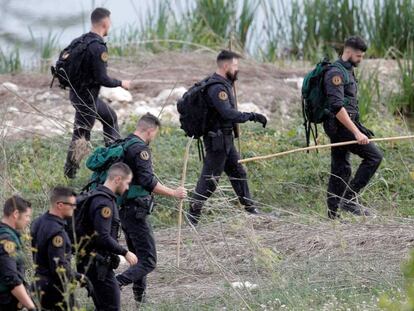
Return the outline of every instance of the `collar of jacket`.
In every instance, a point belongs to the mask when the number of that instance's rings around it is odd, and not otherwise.
[[[344,61],[340,58],[336,61],[338,62],[342,65],[348,70],[352,70],[353,68],[353,67],[352,63],[348,61]]]
[[[117,197],[112,190],[107,187],[103,185],[99,185],[96,189],[97,190],[104,192],[109,195],[115,200]]]

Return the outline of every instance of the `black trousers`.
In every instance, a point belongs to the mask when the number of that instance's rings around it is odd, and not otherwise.
[[[99,280],[98,277],[97,269],[95,264],[91,264],[91,265],[86,273],[87,276],[93,285],[94,291],[93,299],[96,311],[117,311],[121,310],[120,301],[120,289],[113,270],[109,269],[106,275],[104,280]]]
[[[0,294],[0,311],[15,311],[19,310],[18,307],[18,301],[10,292],[8,293]]]
[[[195,191],[192,195],[192,200],[196,204],[202,205],[215,191],[220,178],[223,172],[228,176],[232,186],[241,204],[247,206],[253,205],[249,188],[247,181],[247,174],[243,166],[238,162],[240,156],[234,145],[234,139],[232,135],[225,135],[216,143],[214,138],[204,136],[204,142],[206,153],[201,174],[197,183]]]
[[[117,276],[120,281],[125,285],[133,283],[133,290],[135,297],[142,297],[145,292],[147,284],[147,275],[155,269],[157,261],[156,247],[152,227],[147,216],[136,218],[136,206],[130,205],[122,208],[120,212],[120,217],[128,248],[132,252],[138,257],[138,263],[135,265],[130,267],[120,275]]]
[[[83,137],[89,142],[91,137],[91,131],[97,118],[102,123],[103,127],[105,145],[108,145],[115,140],[119,139],[120,137],[119,129],[116,112],[106,103],[97,97],[92,101],[88,101],[72,103],[76,111],[75,114],[74,127],[72,137],[72,142],[69,148],[66,161],[66,165],[72,164],[73,142],[82,137]]]
[[[36,284],[35,290],[40,293],[40,301],[41,309],[47,311],[51,311],[72,310],[75,305],[75,301],[74,297],[71,293],[70,296],[65,298],[62,294],[64,290],[60,280],[50,278],[40,277],[40,280]],[[65,292],[65,296],[67,295]]]
[[[352,196],[358,194],[369,182],[381,163],[383,156],[382,152],[373,142],[366,145],[356,144],[332,148],[331,151],[331,173],[328,184],[327,203],[329,211],[335,215],[337,211],[341,198],[347,193],[352,192]],[[332,143],[355,140],[354,135],[336,120],[331,120],[324,124],[325,131],[330,138]],[[362,160],[353,178],[351,179],[352,172],[350,158],[350,154],[357,154]]]

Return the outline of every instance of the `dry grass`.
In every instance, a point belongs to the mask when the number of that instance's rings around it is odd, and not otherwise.
[[[351,219],[349,223],[333,222],[315,218],[290,216],[278,218],[270,216],[247,216],[238,212],[229,219],[201,225],[196,231],[188,226],[182,230],[183,242],[181,253],[181,268],[177,269],[175,262],[176,229],[161,230],[156,233],[159,261],[157,271],[149,275],[149,284],[150,310],[156,310],[158,303],[169,301],[187,302],[189,306],[195,302],[199,303],[215,297],[222,297],[229,294],[228,282],[248,281],[259,285],[258,292],[265,292],[271,284],[277,282],[281,288],[294,280],[322,291],[326,289],[369,288],[384,283],[391,286],[400,280],[400,265],[414,244],[414,223],[406,219],[383,219],[379,218]],[[237,293],[249,301],[248,305],[252,306],[256,304],[255,299],[247,289],[239,289]],[[123,293],[125,302],[130,294],[130,289],[126,288]],[[235,289],[229,291],[234,294]]]

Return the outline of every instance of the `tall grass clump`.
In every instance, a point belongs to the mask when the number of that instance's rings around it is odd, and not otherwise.
[[[60,37],[59,34],[49,31],[46,37],[41,36],[40,38],[36,38],[33,32],[29,26],[29,30],[32,42],[32,45],[40,56],[40,68],[42,72],[48,71],[53,57],[55,52],[59,50],[59,41]]]
[[[366,2],[361,0],[360,7],[363,18],[364,32],[370,43],[369,55],[373,57],[383,57],[387,55],[391,48],[404,52],[407,50],[408,44],[414,40],[414,0],[400,0],[388,1],[374,0],[371,5],[362,5]]]
[[[22,65],[20,57],[20,52],[18,47],[16,46],[14,49],[6,51],[0,48],[0,73],[4,74],[5,73],[14,73],[18,72],[22,69]]]
[[[393,53],[397,60],[399,70],[400,78],[399,76],[400,91],[392,98],[390,107],[393,112],[398,112],[408,114],[414,113],[414,44],[412,43],[406,48],[406,52],[403,54],[399,53],[398,51]]]
[[[229,33],[233,31],[236,32],[236,23],[235,18],[237,7],[237,0],[200,0],[196,2],[194,10],[190,11],[191,17],[192,41],[198,43],[212,47],[222,46]]]
[[[369,77],[365,77],[361,80],[359,80],[358,87],[358,101],[360,120],[363,122],[367,121],[368,116],[370,115],[374,107],[378,107],[378,104],[381,98],[380,86],[378,76],[378,72],[373,72]]]

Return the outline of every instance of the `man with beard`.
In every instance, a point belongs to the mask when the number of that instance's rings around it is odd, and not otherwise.
[[[70,94],[70,99],[76,111],[72,139],[68,152],[64,170],[65,175],[69,178],[75,178],[79,163],[76,155],[77,147],[77,142],[83,137],[86,141],[90,141],[90,135],[96,119],[102,123],[105,143],[107,145],[120,138],[119,130],[116,112],[106,103],[98,97],[101,86],[113,88],[120,86],[126,89],[130,88],[130,81],[126,80],[121,81],[110,77],[107,74],[108,50],[103,38],[108,35],[109,30],[111,26],[110,11],[104,8],[96,8],[91,15],[91,20],[92,26],[91,31],[72,41],[71,46],[80,46],[86,50],[82,55],[83,59],[80,65],[79,79],[79,83],[71,83]]]
[[[120,310],[120,289],[115,278],[114,270],[119,266],[119,255],[123,255],[130,265],[135,265],[138,260],[134,253],[129,251],[119,244],[118,239],[120,224],[120,220],[118,208],[116,201],[117,197],[122,195],[128,190],[132,177],[132,173],[129,167],[121,161],[112,165],[108,171],[108,176],[104,184],[99,186],[90,194],[91,198],[87,202],[83,208],[87,208],[87,213],[89,221],[89,236],[92,238],[88,241],[87,237],[80,237],[80,241],[84,238],[86,246],[80,250],[80,261],[78,265],[79,271],[86,274],[92,283],[94,290],[93,299],[97,311],[110,310]],[[90,256],[93,252],[94,256]]]
[[[238,163],[240,156],[234,145],[234,130],[238,123],[244,123],[248,121],[260,122],[264,128],[268,122],[264,115],[257,113],[240,112],[236,110],[236,101],[234,93],[233,84],[237,80],[238,70],[238,62],[241,56],[233,52],[224,50],[219,53],[217,60],[217,71],[209,78],[218,82],[212,85],[208,88],[207,95],[208,107],[206,133],[203,137],[206,153],[201,174],[194,193],[192,194],[189,213],[189,219],[195,226],[198,222],[200,217],[203,204],[212,194],[215,190],[220,177],[223,171],[227,174],[240,202],[248,213],[256,214],[259,212],[252,202],[247,180],[247,175],[245,170],[242,165]]]
[[[367,49],[366,44],[361,37],[353,36],[346,40],[343,52],[339,59],[326,71],[324,78],[324,88],[329,104],[330,115],[324,122],[324,128],[332,143],[355,140],[359,143],[331,149],[331,173],[328,186],[327,202],[328,208],[328,216],[333,219],[339,217],[338,207],[356,215],[369,215],[368,211],[363,209],[358,203],[357,197],[361,189],[365,187],[380,165],[383,155],[376,145],[368,140],[374,135],[359,122],[359,112],[357,96],[357,81],[355,77],[353,68],[360,64]],[[351,172],[350,153],[356,154],[363,159],[353,178],[350,182]]]

